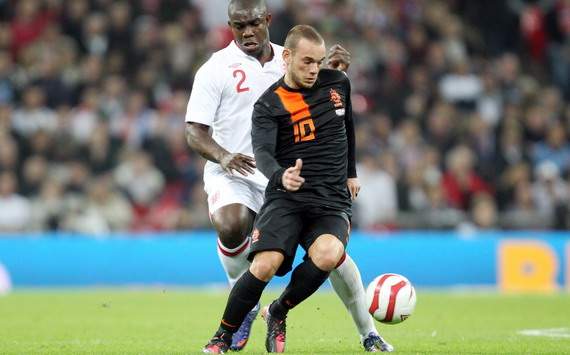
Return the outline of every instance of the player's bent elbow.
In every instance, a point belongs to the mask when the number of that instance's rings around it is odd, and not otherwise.
[[[209,127],[205,125],[193,122],[187,122],[185,132],[186,140],[188,144],[192,149],[196,149],[198,147],[200,138],[204,136],[209,134],[208,131]]]

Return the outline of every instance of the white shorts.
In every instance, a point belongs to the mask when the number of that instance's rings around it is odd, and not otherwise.
[[[237,173],[231,175],[220,169],[205,169],[204,176],[204,189],[208,196],[208,205],[210,215],[220,208],[232,204],[239,204],[244,205],[256,213],[259,211],[264,201],[264,196],[267,180],[263,174],[256,169],[255,174],[245,177]]]

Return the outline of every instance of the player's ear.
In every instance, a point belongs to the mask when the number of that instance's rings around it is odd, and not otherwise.
[[[269,12],[266,16],[266,23],[268,26],[271,22],[272,16]]]
[[[284,48],[282,55],[284,61],[288,66],[291,62],[292,56],[292,51],[288,48]]]

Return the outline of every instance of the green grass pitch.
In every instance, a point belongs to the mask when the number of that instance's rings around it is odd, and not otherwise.
[[[226,293],[167,288],[134,290],[116,289],[49,290],[19,291],[0,298],[0,354],[197,354],[217,327],[226,299]],[[377,325],[383,336],[393,344],[398,354],[570,354],[570,295],[500,295],[493,293],[438,293],[419,290],[416,311],[410,319],[399,325]],[[363,354],[354,326],[338,298],[331,292],[319,291],[316,295],[291,312],[288,321],[287,354]],[[255,354],[264,353],[265,325],[259,318],[255,324],[252,338],[244,353]],[[556,329],[551,336],[521,336],[519,330],[540,329],[539,334],[545,329]],[[262,298],[265,303],[275,297],[275,293],[269,293]]]

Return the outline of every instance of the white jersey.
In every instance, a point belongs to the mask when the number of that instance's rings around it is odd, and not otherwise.
[[[246,54],[232,41],[227,47],[214,53],[208,61],[200,67],[195,77],[185,119],[186,122],[196,122],[212,127],[212,137],[220,146],[232,153],[240,153],[253,156],[251,137],[251,120],[254,104],[265,90],[284,75],[285,66],[282,56],[283,47],[271,43],[275,55],[271,61],[262,66],[257,59]],[[207,162],[207,169],[212,169],[214,164],[220,166],[212,162]]]
[[[285,74],[285,64],[282,58],[283,47],[271,43],[274,54],[273,59],[262,66],[257,59],[244,53],[233,40],[227,47],[214,53],[207,62],[200,67],[195,77],[184,121],[200,123],[212,127],[212,138],[222,147],[232,153],[240,153],[253,157],[251,137],[251,121],[254,104],[265,91]],[[231,203],[243,203],[256,212],[263,200],[263,191],[268,180],[255,168],[255,174],[244,176],[236,173],[232,176],[224,172],[219,164],[207,160],[204,172],[205,189],[209,196],[210,213],[224,205]],[[243,197],[251,192],[247,188],[233,187],[243,185],[238,181],[231,183],[235,179],[250,181],[249,189],[261,192],[252,198]]]

